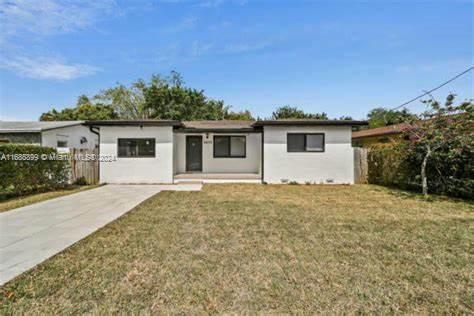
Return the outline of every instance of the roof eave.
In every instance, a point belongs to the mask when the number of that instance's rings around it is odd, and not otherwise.
[[[293,121],[289,120],[270,120],[266,121],[264,120],[262,121],[258,121],[253,124],[253,126],[292,126],[296,125],[305,126],[363,126],[368,125],[368,121],[353,121],[337,120],[331,121],[327,120],[323,120],[317,121],[319,120],[310,121],[300,120],[302,121],[296,120]]]
[[[107,120],[98,120],[94,121],[87,121],[84,125],[91,126],[164,126],[177,127],[182,126],[182,122],[174,120],[166,121],[157,121],[147,120],[143,121],[129,120],[125,121],[125,120],[121,121]]]
[[[0,130],[0,134],[4,134],[19,133],[40,133],[43,131],[40,129],[14,129],[8,130],[2,129],[4,130]]]
[[[41,131],[45,131],[57,129],[68,127],[76,126],[80,125],[84,125],[84,122],[78,122],[76,123],[62,126],[58,126],[46,128],[41,128],[40,132]]]
[[[359,135],[352,136],[352,139],[362,139],[366,138],[377,137],[391,135],[401,134],[404,132],[402,131],[391,131],[387,132],[374,134],[366,135],[357,136]]]
[[[174,130],[179,133],[256,133],[260,132],[260,130],[255,128],[178,128]]]

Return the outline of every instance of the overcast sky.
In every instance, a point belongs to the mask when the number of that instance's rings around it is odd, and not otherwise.
[[[224,101],[236,110],[249,109],[256,115],[267,118],[277,106],[290,104],[311,112],[326,112],[331,118],[349,114],[355,118],[364,118],[369,110],[378,106],[393,107],[437,85],[473,65],[473,1],[298,1],[206,0],[118,1],[0,0],[0,117],[5,120],[36,120],[42,112],[74,105],[78,94],[92,95],[119,82],[127,84],[139,78],[148,78],[154,73],[166,74],[173,69],[183,74],[187,86],[205,90],[207,95]],[[472,72],[435,93],[436,98],[444,98],[448,92],[456,92],[460,99],[473,98],[473,76]],[[417,102],[409,107],[416,112],[424,108]]]

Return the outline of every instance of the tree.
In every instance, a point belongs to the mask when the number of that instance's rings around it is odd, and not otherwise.
[[[91,102],[89,98],[85,95],[80,95],[76,103],[76,107],[72,108],[66,108],[59,111],[55,109],[44,113],[39,117],[40,121],[59,121],[82,120],[106,120],[119,118],[111,106],[98,103]]]
[[[421,115],[422,120],[409,120],[412,127],[405,132],[412,141],[415,148],[422,154],[422,160],[420,170],[422,193],[426,197],[429,191],[428,185],[427,166],[430,162],[433,155],[439,151],[444,151],[448,156],[455,156],[465,151],[470,157],[474,151],[474,104],[472,100],[463,102],[457,106],[453,105],[455,97],[454,93],[447,96],[444,106],[433,98],[423,101],[430,109]]]
[[[236,113],[229,111],[229,107],[225,105],[223,101],[209,98],[205,95],[203,90],[198,90],[186,87],[182,76],[177,71],[172,71],[169,76],[165,77],[158,75],[153,75],[148,82],[142,79],[133,82],[130,87],[120,84],[115,87],[107,89],[98,94],[94,99],[108,105],[112,106],[121,119],[162,119],[185,120],[206,120],[233,119],[239,118],[246,119],[251,119],[250,112],[246,111]]]
[[[412,119],[416,119],[418,117],[414,114],[410,113],[408,109],[404,108],[401,110],[392,110],[381,107],[377,108],[373,108],[367,115],[369,123],[369,128],[373,128],[402,123]]]
[[[130,87],[126,87],[125,85],[119,84],[115,87],[104,90],[95,96],[94,99],[102,103],[104,103],[112,107],[119,117],[123,119],[147,119],[150,115],[149,111],[145,109],[145,102],[144,91],[148,85],[142,80],[140,79],[132,83]]]
[[[204,91],[185,87],[181,76],[173,71],[169,79],[164,79],[159,76],[153,76],[150,83],[143,88],[144,104],[143,109],[148,112],[149,117],[155,119],[190,120],[218,120],[223,119],[228,111],[229,107],[225,106],[223,101],[211,99],[205,96]]]
[[[315,119],[324,120],[328,119],[327,114],[323,112],[321,113],[306,113],[302,110],[297,108],[298,107],[292,107],[288,105],[280,107],[277,110],[272,113],[272,119],[276,120],[279,119]]]
[[[198,90],[186,87],[182,76],[177,71],[171,71],[170,75],[166,77],[154,74],[149,81],[141,79],[135,81],[129,86],[118,84],[114,87],[102,91],[90,99],[84,95],[79,96],[76,107],[59,110],[54,109],[41,115],[40,120],[64,120],[127,119],[133,120],[144,119],[202,120],[238,119],[251,120],[252,116],[249,111],[231,112],[222,100],[215,100],[206,96],[203,90]]]
[[[239,111],[237,112],[231,111],[230,110],[226,112],[224,116],[224,119],[229,120],[254,120],[254,118],[249,110]]]
[[[349,121],[353,120],[353,117],[344,115],[340,117],[339,116],[338,120],[342,120]]]

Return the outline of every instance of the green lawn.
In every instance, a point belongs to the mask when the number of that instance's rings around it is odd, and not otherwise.
[[[106,313],[118,311],[160,313],[240,313],[244,312],[283,313],[293,312],[310,313],[372,312],[377,313],[472,313],[474,306],[474,230],[474,205],[464,202],[438,198],[433,201],[425,201],[418,196],[374,186],[208,185],[200,192],[162,192],[141,204],[128,214],[1,288],[0,312],[55,313]]]
[[[53,191],[33,194],[20,197],[17,197],[6,200],[0,201],[0,212],[4,212],[13,209],[25,206],[50,199],[68,195],[74,193],[98,187],[100,185],[89,185],[87,186],[72,186],[68,188],[61,189]]]

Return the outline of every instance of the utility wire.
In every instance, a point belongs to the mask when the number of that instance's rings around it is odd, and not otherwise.
[[[474,69],[474,67],[471,67],[466,70],[448,80],[436,87],[402,104],[398,106],[391,109],[392,110],[396,110],[406,105],[415,101],[424,96],[429,94],[438,89],[444,86],[460,77]]]

